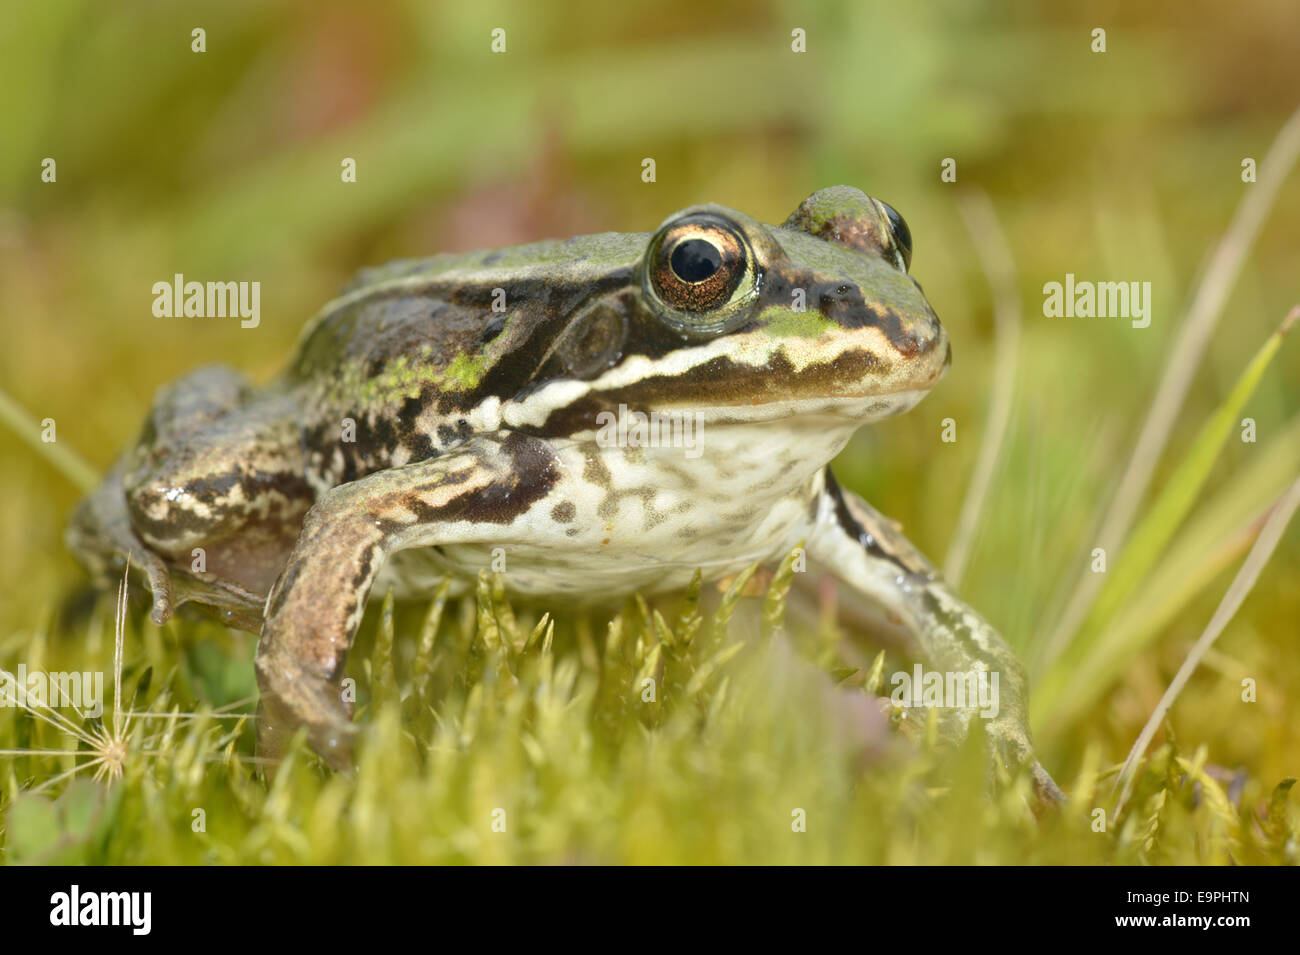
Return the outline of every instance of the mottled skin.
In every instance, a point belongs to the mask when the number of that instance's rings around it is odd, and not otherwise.
[[[202,368],[159,394],[143,433],[78,513],[69,534],[73,549],[103,578],[129,553],[150,581],[156,621],[190,599],[261,635],[256,665],[262,699],[258,749],[275,759],[291,731],[306,724],[312,746],[337,768],[350,765],[354,726],[339,691],[347,651],[376,579],[409,594],[427,593],[445,574],[467,583],[503,548],[508,588],[523,594],[610,598],[684,586],[697,566],[714,578],[782,557],[803,540],[813,561],[833,570],[849,592],[903,622],[934,670],[1000,673],[1001,713],[988,724],[988,737],[1006,765],[1030,764],[1044,799],[1061,795],[1033,757],[1026,720],[1024,672],[995,630],[958,599],[889,521],[835,483],[827,466],[860,425],[909,409],[938,381],[951,359],[946,333],[909,274],[911,239],[894,210],[854,189],[838,186],[812,195],[778,228],[716,205],[684,209],[653,234],[605,234],[394,264],[368,271],[308,325],[285,375],[259,390],[225,367]],[[697,456],[676,447],[618,447],[597,439],[601,412],[687,412],[701,423]]]

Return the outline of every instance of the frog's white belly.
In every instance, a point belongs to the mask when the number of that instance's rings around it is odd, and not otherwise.
[[[555,446],[562,477],[552,491],[509,525],[444,524],[435,540],[416,540],[389,560],[377,581],[380,594],[390,585],[402,597],[429,594],[447,574],[468,585],[484,569],[501,573],[507,588],[517,593],[601,599],[683,588],[698,567],[709,580],[735,573],[755,562],[780,559],[807,536],[824,485],[823,466],[841,450],[858,423],[840,418],[775,422],[763,427],[714,428],[702,444],[702,453],[690,458],[684,448],[608,448],[589,441],[571,441]]]

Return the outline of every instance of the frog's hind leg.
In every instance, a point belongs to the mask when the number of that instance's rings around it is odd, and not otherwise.
[[[141,569],[152,594],[151,618],[161,626],[187,596],[176,593],[165,554],[138,533],[134,496],[140,483],[140,472],[159,465],[159,461],[185,439],[238,406],[250,392],[247,382],[238,372],[223,366],[204,366],[157,392],[137,443],[117,461],[94,492],[84,499],[70,522],[64,540],[99,586],[107,589],[129,559],[131,566]]]
[[[956,678],[968,689],[992,688],[992,706],[982,707],[969,702],[953,713],[964,733],[972,718],[985,718],[987,737],[997,756],[1008,768],[1027,765],[1040,801],[1047,804],[1063,803],[1065,796],[1034,755],[1028,723],[1027,676],[1017,657],[994,628],[954,594],[930,564],[901,533],[897,526],[856,496],[840,489],[827,469],[826,487],[808,545],[809,557],[830,568],[856,594],[901,622],[932,667]]]
[[[304,474],[302,439],[290,397],[274,395],[249,404],[250,390],[240,374],[219,365],[200,369],[158,393],[138,444],[123,457],[122,482],[130,525],[141,541],[187,579],[184,596],[222,606],[234,601],[242,617],[248,618],[247,595],[256,595],[259,606],[282,568],[315,495]]]
[[[550,492],[562,476],[548,445],[538,439],[512,434],[474,439],[445,455],[377,473],[327,491],[309,512],[286,566],[270,593],[255,665],[262,697],[258,731],[258,753],[271,764],[278,760],[288,737],[301,726],[307,727],[311,746],[335,769],[350,769],[355,731],[340,689],[346,657],[374,580],[387,558],[400,549],[521,537],[529,506]]]

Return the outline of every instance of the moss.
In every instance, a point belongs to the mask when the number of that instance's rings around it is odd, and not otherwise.
[[[486,578],[470,598],[447,601],[445,588],[429,605],[372,606],[349,668],[360,689],[359,718],[366,726],[356,777],[332,775],[297,744],[268,785],[256,776],[248,717],[252,639],[231,639],[205,620],[178,620],[160,631],[138,613],[125,620],[123,658],[115,668],[108,633],[91,634],[98,664],[116,675],[128,710],[173,716],[125,719],[127,750],[119,781],[65,780],[46,792],[31,792],[90,757],[75,754],[64,732],[15,708],[0,708],[0,749],[69,749],[67,756],[27,755],[0,762],[5,858],[9,862],[127,863],[1003,863],[1161,863],[1296,862],[1296,829],[1286,787],[1247,777],[1232,795],[1206,768],[1206,753],[1187,754],[1169,741],[1148,761],[1126,815],[1098,829],[1098,812],[1111,812],[1095,752],[1070,786],[1075,798],[1061,813],[1036,821],[1026,800],[1028,780],[1008,780],[990,794],[978,739],[962,747],[926,746],[891,728],[879,702],[863,688],[870,676],[840,658],[834,633],[783,629],[787,566],[758,600],[744,574],[721,599],[697,586],[671,605],[633,601],[614,616],[570,614],[554,619],[509,604]],[[62,649],[42,641],[43,666],[57,667]],[[1264,826],[1252,825],[1250,808],[1269,803]]]

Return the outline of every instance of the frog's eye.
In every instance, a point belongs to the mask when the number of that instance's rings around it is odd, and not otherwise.
[[[911,233],[906,221],[894,208],[883,202],[876,200],[881,208],[888,222],[893,243],[902,258],[903,270],[907,271],[910,267],[913,249]]]
[[[642,286],[671,321],[689,330],[708,332],[723,330],[753,299],[756,292],[756,269],[750,245],[739,228],[722,217],[711,213],[687,214],[669,222],[653,238],[648,248]]]

